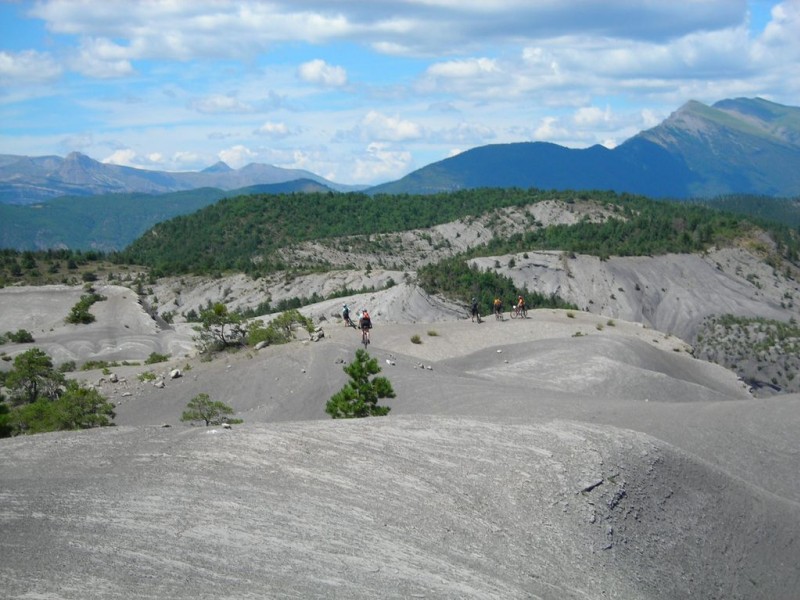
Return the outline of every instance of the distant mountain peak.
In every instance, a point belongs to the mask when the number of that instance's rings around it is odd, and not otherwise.
[[[84,165],[95,164],[99,162],[86,155],[80,152],[76,151],[71,151],[64,159],[64,161],[70,163],[78,163]]]
[[[223,161],[219,161],[214,164],[200,171],[203,173],[223,173],[230,172],[234,170],[228,164]]]

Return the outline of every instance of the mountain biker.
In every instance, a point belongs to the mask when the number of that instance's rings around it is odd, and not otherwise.
[[[478,322],[480,322],[480,317],[478,309],[478,303],[477,299],[473,296],[471,306],[471,311],[472,321],[474,322],[477,316]]]
[[[371,323],[371,319],[369,314],[366,309],[362,309],[360,318],[359,319],[359,327],[362,332],[362,339],[366,338],[366,343],[369,344],[370,342],[370,336],[369,332],[372,327]]]
[[[344,321],[344,326],[348,327],[352,325],[352,322],[350,318],[350,312],[349,308],[347,304],[343,304],[342,312],[342,316]]]
[[[502,302],[499,297],[496,297],[493,302],[494,312],[496,317],[500,317],[502,314]]]
[[[524,314],[525,308],[525,301],[522,295],[519,295],[517,302],[517,313],[521,315]]]

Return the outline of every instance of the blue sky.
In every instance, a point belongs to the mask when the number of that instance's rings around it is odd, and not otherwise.
[[[397,179],[415,169],[478,145],[525,141],[547,141],[578,149],[601,143],[611,148],[642,130],[653,127],[690,99],[710,104],[726,98],[759,96],[782,104],[800,106],[800,0],[431,0],[273,0],[269,2],[206,0],[45,0],[38,2],[0,2],[0,154],[62,155],[78,150],[98,160],[142,168],[176,171],[200,170],[222,159],[235,169],[252,162],[305,169],[340,183],[371,184]]]

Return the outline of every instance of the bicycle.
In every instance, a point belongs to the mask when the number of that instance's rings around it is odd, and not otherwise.
[[[363,326],[362,331],[362,343],[366,351],[368,345],[370,344],[369,333],[369,328]]]
[[[527,308],[525,307],[515,306],[513,310],[509,313],[512,319],[521,318],[527,318]]]
[[[501,306],[497,306],[494,311],[496,320],[501,321],[503,320],[502,308]]]

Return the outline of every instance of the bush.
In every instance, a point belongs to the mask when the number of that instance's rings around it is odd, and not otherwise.
[[[11,341],[15,343],[32,343],[35,341],[31,333],[24,329],[20,329],[16,332],[7,332],[6,337]]]
[[[83,387],[74,381],[68,381],[64,391],[54,399],[40,397],[36,400],[13,409],[4,418],[5,423],[0,423],[0,430],[5,429],[7,433],[12,435],[41,433],[54,431],[86,429],[112,425],[112,421],[115,416],[113,405],[95,390]]]
[[[96,302],[107,299],[103,296],[92,292],[82,295],[78,303],[72,307],[70,314],[66,317],[65,322],[72,324],[87,324],[95,321],[95,316],[89,312],[89,308]]]
[[[62,373],[72,372],[76,370],[77,366],[76,361],[70,360],[63,363],[58,367],[58,371]]]
[[[310,333],[313,332],[313,321],[309,318],[302,315],[299,311],[292,309],[284,312],[273,319],[266,327],[263,322],[259,320],[253,322],[248,328],[246,340],[248,345],[253,346],[263,341],[269,344],[282,344],[291,341],[294,337],[294,330],[298,325]]]
[[[170,357],[166,355],[153,352],[149,356],[144,362],[144,364],[154,364],[168,361]]]
[[[416,334],[410,337],[411,342],[415,344],[420,344],[423,342],[422,341],[419,335]]]

